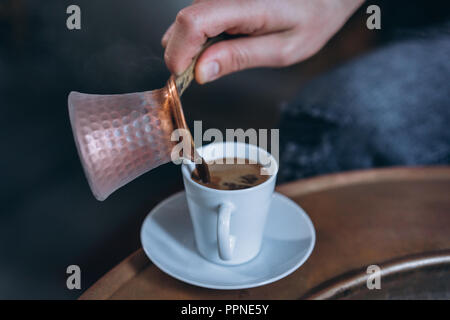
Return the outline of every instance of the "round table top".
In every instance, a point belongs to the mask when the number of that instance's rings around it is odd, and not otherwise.
[[[305,179],[278,186],[277,191],[291,198],[307,212],[315,226],[317,241],[313,253],[305,264],[287,277],[268,285],[245,290],[217,290],[201,288],[184,283],[169,276],[156,267],[146,256],[142,249],[135,252],[106,274],[85,292],[79,299],[286,299],[338,297],[337,293],[344,292],[343,288],[353,287],[365,281],[363,270],[373,264],[383,266],[386,274],[427,266],[444,265],[450,273],[450,167],[400,167],[347,172]]]

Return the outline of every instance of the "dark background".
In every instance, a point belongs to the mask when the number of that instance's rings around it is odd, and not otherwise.
[[[74,144],[67,111],[67,96],[70,91],[93,93],[123,93],[149,90],[164,86],[169,74],[162,59],[163,55],[160,39],[178,11],[191,1],[104,0],[60,1],[0,0],[0,94],[1,118],[0,251],[0,299],[75,299],[102,275],[140,246],[139,237],[140,224],[151,208],[161,200],[182,188],[180,169],[170,163],[148,173],[116,192],[103,202],[97,202],[91,193],[83,173]],[[428,23],[439,18],[435,11],[411,6],[412,1],[392,1],[383,8],[383,31],[368,31],[365,26],[367,3],[319,54],[303,63],[285,69],[261,69],[242,72],[203,86],[194,85],[183,96],[184,108],[189,125],[195,120],[203,120],[203,128],[277,128],[280,106],[289,102],[306,81],[338,64],[390,41],[394,28]],[[80,265],[82,272],[82,290],[69,291],[66,287],[66,267],[72,264]],[[82,30],[69,31],[66,27],[66,7],[74,3],[81,7]]]

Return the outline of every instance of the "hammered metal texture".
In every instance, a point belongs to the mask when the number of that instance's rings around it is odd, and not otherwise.
[[[172,119],[169,92],[166,88],[146,92],[117,95],[96,95],[71,92],[68,99],[70,119],[78,151],[90,186],[97,200],[104,200],[114,191],[146,172],[171,160],[170,155],[174,143],[170,139],[174,126]]]

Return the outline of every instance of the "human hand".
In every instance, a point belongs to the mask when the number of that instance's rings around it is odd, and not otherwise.
[[[196,81],[202,84],[239,70],[256,67],[278,67],[287,66],[302,61],[317,53],[336,32],[341,28],[356,9],[362,4],[363,0],[202,0],[196,0],[192,5],[183,9],[178,13],[175,21],[169,28],[163,37],[162,44],[165,48],[165,61],[170,71],[175,74],[180,74],[188,67],[192,60],[200,51],[206,40],[225,32],[229,34],[242,34],[247,36],[229,40],[221,41],[207,48],[198,59],[195,70]]]

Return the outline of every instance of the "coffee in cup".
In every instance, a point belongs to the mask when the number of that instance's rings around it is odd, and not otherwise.
[[[250,188],[258,185],[266,181],[271,176],[264,174],[264,167],[258,163],[251,163],[248,159],[238,158],[224,158],[207,163],[210,175],[210,182],[204,182],[200,177],[198,169],[195,169],[191,174],[191,178],[198,183],[207,187],[220,190],[237,190]]]

